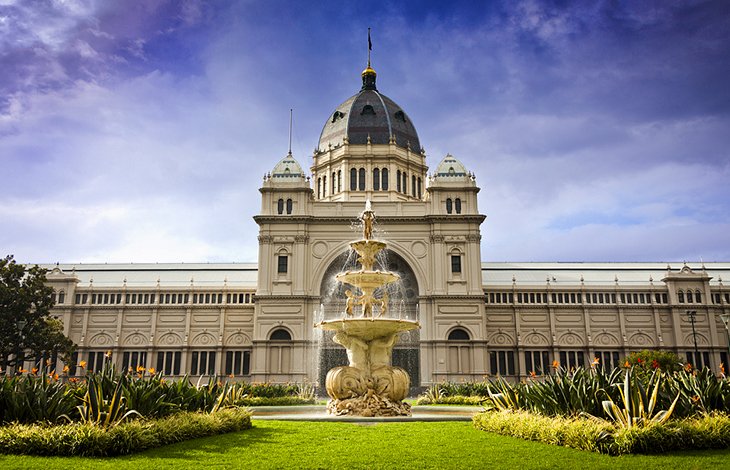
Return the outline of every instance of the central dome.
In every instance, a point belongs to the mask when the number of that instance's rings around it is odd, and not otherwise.
[[[378,92],[375,85],[376,72],[368,66],[362,73],[363,85],[360,92],[344,101],[329,117],[322,130],[319,142],[319,151],[326,151],[330,145],[334,147],[345,143],[345,138],[349,144],[368,144],[368,137],[371,144],[389,144],[392,137],[398,146],[420,153],[422,150],[417,133],[410,119],[400,106],[386,96]]]

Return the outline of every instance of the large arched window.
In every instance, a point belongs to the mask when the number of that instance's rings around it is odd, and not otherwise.
[[[684,303],[685,301],[684,296],[684,292],[681,290],[679,290],[677,296],[678,294],[678,302],[680,303]]]
[[[317,198],[320,199],[321,199],[321,189],[322,185],[321,178],[318,178],[317,181]]]
[[[420,200],[422,197],[422,179],[419,177],[417,180],[417,196]]]
[[[405,194],[407,194],[407,175],[405,171],[403,172],[402,173],[402,192]]]
[[[373,190],[376,191],[380,190],[380,172],[379,168],[374,168],[373,171]]]
[[[286,329],[280,328],[275,330],[270,334],[270,335],[269,339],[273,341],[291,341],[292,339],[291,335]]]
[[[271,342],[269,346],[269,360],[268,369],[271,373],[278,374],[288,374],[291,370],[291,359],[292,349],[291,342],[292,338],[290,333],[285,329],[280,328],[273,330],[269,337]]]
[[[290,198],[286,200],[286,212],[287,214],[291,214],[293,209],[293,202],[291,198]]]
[[[401,181],[401,171],[399,170],[397,170],[396,177],[396,188],[397,192],[401,192],[401,186],[402,188]]]
[[[387,191],[388,189],[388,170],[387,168],[383,168],[381,172],[382,178],[382,185],[381,183],[382,190]]]
[[[331,194],[335,194],[336,190],[336,172],[332,172],[331,187]]]
[[[337,172],[337,191],[340,192],[342,191],[342,172],[343,171],[339,170]]]
[[[702,303],[701,294],[702,293],[698,290],[696,290],[695,293],[695,302],[698,303]]]
[[[284,201],[283,199],[279,199],[277,203],[277,213],[279,214],[283,214],[284,208]]]
[[[455,328],[448,334],[448,342],[453,344],[448,344],[448,371],[452,374],[467,374],[471,373],[471,345],[465,342],[470,340],[470,335],[464,328]]]
[[[327,195],[327,178],[325,175],[322,179],[322,196],[324,199]]]
[[[366,188],[366,172],[364,168],[360,168],[359,173],[358,189],[363,192]]]
[[[462,208],[461,198],[456,198],[455,201],[455,210],[456,214],[461,214]]]
[[[63,304],[65,301],[65,292],[66,291],[62,290],[58,293],[58,304]],[[699,291],[698,294],[699,296]]]
[[[446,201],[446,210],[447,214],[451,214],[453,209],[453,205],[452,200],[451,198],[447,198]]]
[[[350,190],[353,191],[357,189],[357,169],[353,168],[352,168],[350,172]]]
[[[416,176],[414,175],[411,176],[412,188],[411,195],[415,197],[417,194],[417,189]]]
[[[449,333],[448,338],[449,341],[466,341],[470,340],[470,335],[465,329],[461,328],[455,328]]]

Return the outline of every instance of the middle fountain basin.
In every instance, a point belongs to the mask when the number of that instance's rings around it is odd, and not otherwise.
[[[384,318],[345,318],[341,319],[323,321],[314,326],[331,331],[342,332],[348,335],[368,341],[380,338],[385,338],[391,335],[420,328],[419,322],[411,320]]]

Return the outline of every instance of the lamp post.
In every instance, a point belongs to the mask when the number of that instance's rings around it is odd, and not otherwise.
[[[686,314],[690,323],[691,323],[695,355],[695,360],[693,366],[697,369],[700,357],[697,342],[696,330],[695,329],[696,311],[692,310],[686,310]]]
[[[719,316],[723,323],[726,330],[727,341],[728,351],[728,360],[730,360],[730,313],[723,313],[725,314],[720,314]]]
[[[27,322],[24,320],[18,320],[16,323],[18,334],[18,339],[16,351],[16,361],[15,368],[16,374],[22,369],[21,352],[22,354],[21,344],[24,337],[23,334],[23,330]]]

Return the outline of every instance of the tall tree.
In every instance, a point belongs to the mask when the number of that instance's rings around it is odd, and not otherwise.
[[[68,362],[75,347],[74,343],[63,334],[63,327],[61,322],[51,317],[50,313],[55,301],[53,288],[46,285],[46,270],[37,266],[27,267],[16,263],[11,254],[0,260],[0,369],[17,366],[17,357],[30,354],[32,358],[44,355],[49,358],[57,353],[64,362]]]

